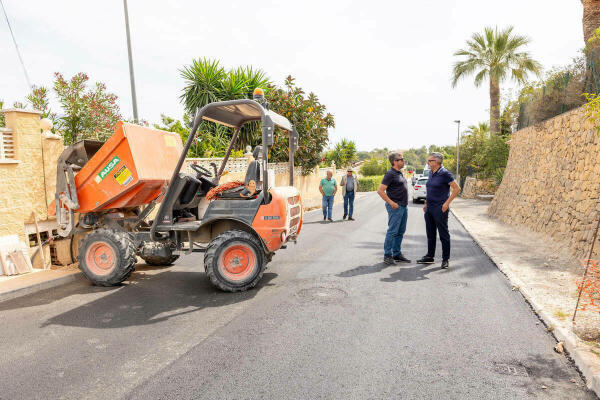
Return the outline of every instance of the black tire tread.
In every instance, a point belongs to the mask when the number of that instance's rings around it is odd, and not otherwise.
[[[181,256],[172,254],[167,257],[163,257],[155,255],[149,255],[145,256],[141,253],[140,256],[148,265],[155,266],[170,266]],[[161,243],[155,242],[155,245],[168,246],[170,245],[166,243]]]
[[[245,291],[254,287],[261,280],[266,268],[265,255],[261,244],[255,236],[247,232],[239,230],[231,230],[220,234],[210,242],[204,256],[204,267],[207,275],[213,285],[221,290],[229,292],[238,292]],[[232,286],[218,279],[213,268],[218,249],[222,245],[226,242],[235,239],[242,239],[250,241],[256,245],[256,248],[263,254],[260,254],[262,262],[258,275],[250,282],[242,286]]]
[[[136,247],[130,234],[126,232],[117,231],[105,228],[100,228],[86,236],[81,242],[78,251],[78,255],[79,267],[93,284],[99,286],[114,286],[120,284],[128,278],[134,270],[137,261],[136,252]],[[98,277],[97,275],[89,273],[84,266],[85,249],[92,243],[99,239],[108,240],[117,245],[118,253],[118,258],[122,261],[114,273],[105,277]]]

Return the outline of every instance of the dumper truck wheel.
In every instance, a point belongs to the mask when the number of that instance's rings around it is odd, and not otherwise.
[[[248,290],[256,285],[262,277],[266,264],[265,256],[261,245],[257,238],[250,233],[244,231],[232,230],[220,234],[211,241],[204,256],[204,265],[206,273],[213,285],[224,291],[235,292]]]
[[[119,232],[103,228],[91,233],[83,239],[80,245],[78,253],[79,268],[83,271],[86,276],[94,285],[105,286],[113,286],[122,282],[130,276],[134,269],[136,261],[136,249],[132,238],[130,234],[126,232]]]
[[[154,266],[168,266],[173,264],[179,257],[179,255],[173,255],[171,246],[169,243],[155,242],[148,242],[143,245],[139,254],[142,259],[149,265]]]

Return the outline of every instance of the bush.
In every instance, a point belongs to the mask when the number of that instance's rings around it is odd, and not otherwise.
[[[363,192],[376,191],[380,184],[383,178],[383,174],[378,176],[371,176],[363,177],[359,178],[358,183],[358,192]]]
[[[377,176],[382,175],[386,173],[388,169],[388,165],[386,160],[375,158],[371,158],[371,159],[363,163],[360,169],[360,173],[364,176]]]

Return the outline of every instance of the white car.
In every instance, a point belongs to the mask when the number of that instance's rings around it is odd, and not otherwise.
[[[413,188],[413,196],[412,200],[414,204],[422,200],[425,201],[426,199],[426,184],[428,180],[428,176],[424,178],[419,178],[416,182]]]

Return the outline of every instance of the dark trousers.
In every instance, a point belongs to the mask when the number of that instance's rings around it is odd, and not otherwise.
[[[428,249],[427,256],[434,258],[435,254],[437,237],[436,232],[439,232],[440,240],[442,244],[442,260],[449,260],[450,256],[450,250],[451,246],[450,241],[450,236],[448,228],[448,220],[449,210],[442,212],[441,205],[432,205],[434,206],[427,205],[426,211],[424,215],[426,226],[426,230],[428,245]]]
[[[348,215],[348,216],[352,217],[353,213],[353,205],[355,196],[355,192],[353,191],[347,191],[345,195],[344,196],[344,216]]]

